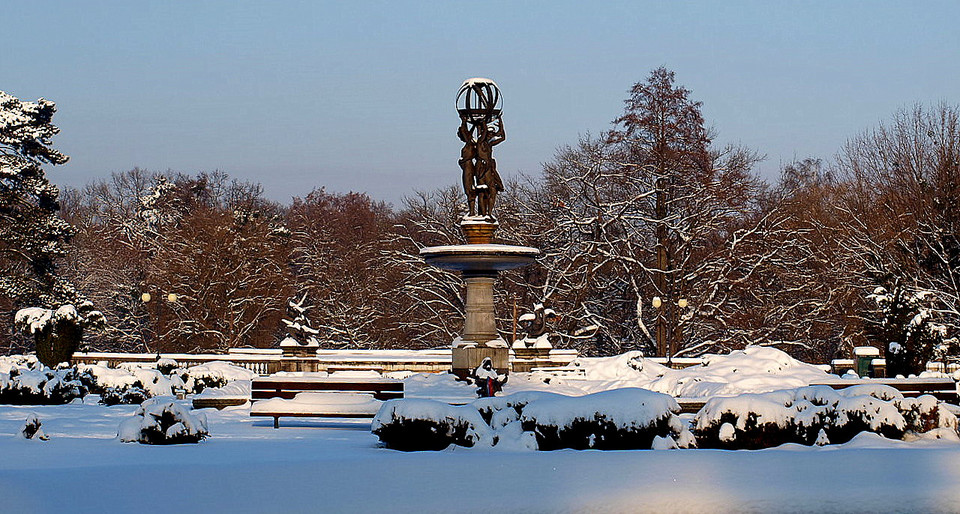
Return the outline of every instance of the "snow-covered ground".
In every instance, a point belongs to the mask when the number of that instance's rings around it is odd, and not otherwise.
[[[277,431],[269,418],[250,418],[248,405],[219,411],[204,408],[211,437],[196,445],[152,446],[119,442],[116,429],[137,410],[137,405],[102,406],[90,395],[81,403],[59,406],[0,406],[0,512],[404,512],[647,512],[960,512],[960,442],[955,438],[893,441],[865,432],[847,444],[818,447],[791,445],[760,451],[686,450],[644,451],[526,451],[519,449],[449,447],[446,451],[405,453],[382,448],[366,420],[285,419]],[[535,374],[513,374],[504,393],[533,389],[578,395],[619,387],[645,387],[684,396],[780,389],[826,375],[767,352],[753,355],[738,354],[710,360],[704,368],[675,371],[624,356],[602,360],[582,360],[584,379],[553,379]],[[442,375],[412,375],[404,379],[408,396],[471,399],[472,388]],[[29,441],[15,436],[31,412],[37,414],[50,441]]]
[[[592,358],[581,357],[566,367],[572,370],[582,370],[581,376],[555,377],[540,373],[513,375],[504,390],[505,394],[519,390],[537,389],[571,395],[579,395],[626,387],[638,387],[679,397],[730,396],[746,392],[754,393],[806,386],[815,381],[838,377],[828,374],[816,366],[799,361],[779,350],[767,347],[752,346],[726,355],[708,355],[703,358],[703,364],[675,370],[643,358],[641,352],[630,352],[612,357]]]
[[[199,444],[159,447],[119,442],[115,437],[120,422],[134,413],[136,406],[106,407],[88,404],[50,407],[3,407],[0,411],[0,490],[3,512],[451,512],[527,511],[596,512],[647,511],[682,512],[844,512],[956,512],[960,506],[960,443],[928,439],[904,444],[867,433],[844,445],[816,448],[793,446],[757,451],[684,450],[610,452],[569,450],[537,452],[455,449],[439,452],[403,453],[380,448],[366,421],[288,420],[280,430],[272,430],[270,420],[250,419],[247,408],[232,408],[222,412],[207,410],[211,438]],[[14,435],[30,412],[38,413],[50,442],[18,440]]]

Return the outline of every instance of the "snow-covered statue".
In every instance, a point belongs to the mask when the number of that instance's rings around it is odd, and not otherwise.
[[[536,303],[532,312],[526,313],[519,317],[518,321],[523,324],[524,332],[524,337],[514,343],[514,348],[552,348],[549,338],[550,332],[550,325],[558,320],[559,316],[553,309],[547,308],[541,303]]]
[[[485,357],[479,366],[475,369],[470,377],[478,387],[476,392],[480,398],[491,397],[502,391],[503,386],[507,381],[508,377],[505,375],[500,375],[493,366],[491,358]]]
[[[319,333],[319,330],[313,328],[306,314],[309,308],[304,306],[307,296],[305,293],[298,302],[291,300],[288,302],[287,313],[292,320],[288,319],[281,320],[286,326],[287,336],[281,343],[281,347],[294,345],[301,346],[320,346],[316,337]]]

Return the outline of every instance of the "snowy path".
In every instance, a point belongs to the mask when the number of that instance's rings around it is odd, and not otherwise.
[[[135,408],[73,405],[56,407],[0,407],[0,511],[7,512],[436,512],[541,511],[582,512],[660,511],[665,512],[819,512],[858,511],[887,512],[957,512],[960,508],[960,444],[944,441],[892,442],[868,434],[840,447],[817,448],[795,447],[749,452],[695,450],[615,452],[584,451],[526,452],[458,449],[436,453],[403,453],[381,449],[363,421],[291,423],[302,427],[271,429],[269,420],[250,420],[246,408],[210,414],[211,439],[195,446],[155,447],[120,443],[112,438],[120,421]],[[29,412],[38,412],[52,441],[45,443],[18,440],[11,436]]]

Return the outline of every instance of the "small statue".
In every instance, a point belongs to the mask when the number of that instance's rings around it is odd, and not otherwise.
[[[518,321],[524,325],[524,337],[514,343],[514,348],[553,348],[549,340],[550,332],[550,325],[556,322],[560,317],[553,309],[547,308],[541,303],[534,304],[533,312],[524,314],[518,318]]]
[[[508,377],[505,375],[499,375],[493,367],[491,358],[485,357],[473,373],[471,377],[478,388],[476,392],[480,398],[497,396],[495,395],[502,391],[503,386],[507,381]]]
[[[288,338],[293,340],[302,345],[314,346],[319,345],[315,337],[319,334],[319,330],[313,328],[306,314],[309,307],[303,307],[307,296],[305,293],[302,298],[297,302],[289,299],[287,310],[287,314],[293,320],[283,319],[282,320],[286,327]]]

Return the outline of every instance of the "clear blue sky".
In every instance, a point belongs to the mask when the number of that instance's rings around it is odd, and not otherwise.
[[[620,112],[627,88],[663,64],[704,103],[704,114],[723,142],[740,142],[769,156],[759,169],[766,176],[774,176],[781,163],[808,156],[830,158],[846,139],[914,103],[960,102],[960,2],[605,2],[365,2],[285,2],[191,1],[136,2],[126,1],[5,1],[0,36],[0,89],[25,99],[48,98],[58,103],[56,146],[72,157],[67,165],[47,170],[56,183],[75,186],[134,167],[191,172],[220,169],[236,177],[263,182],[268,196],[285,202],[320,185],[335,191],[359,190],[394,203],[412,191],[457,183],[459,146],[454,98],[462,79],[475,76],[493,77],[502,88],[508,141],[497,148],[501,173],[537,172],[558,146],[575,142],[581,133],[603,131]]]

